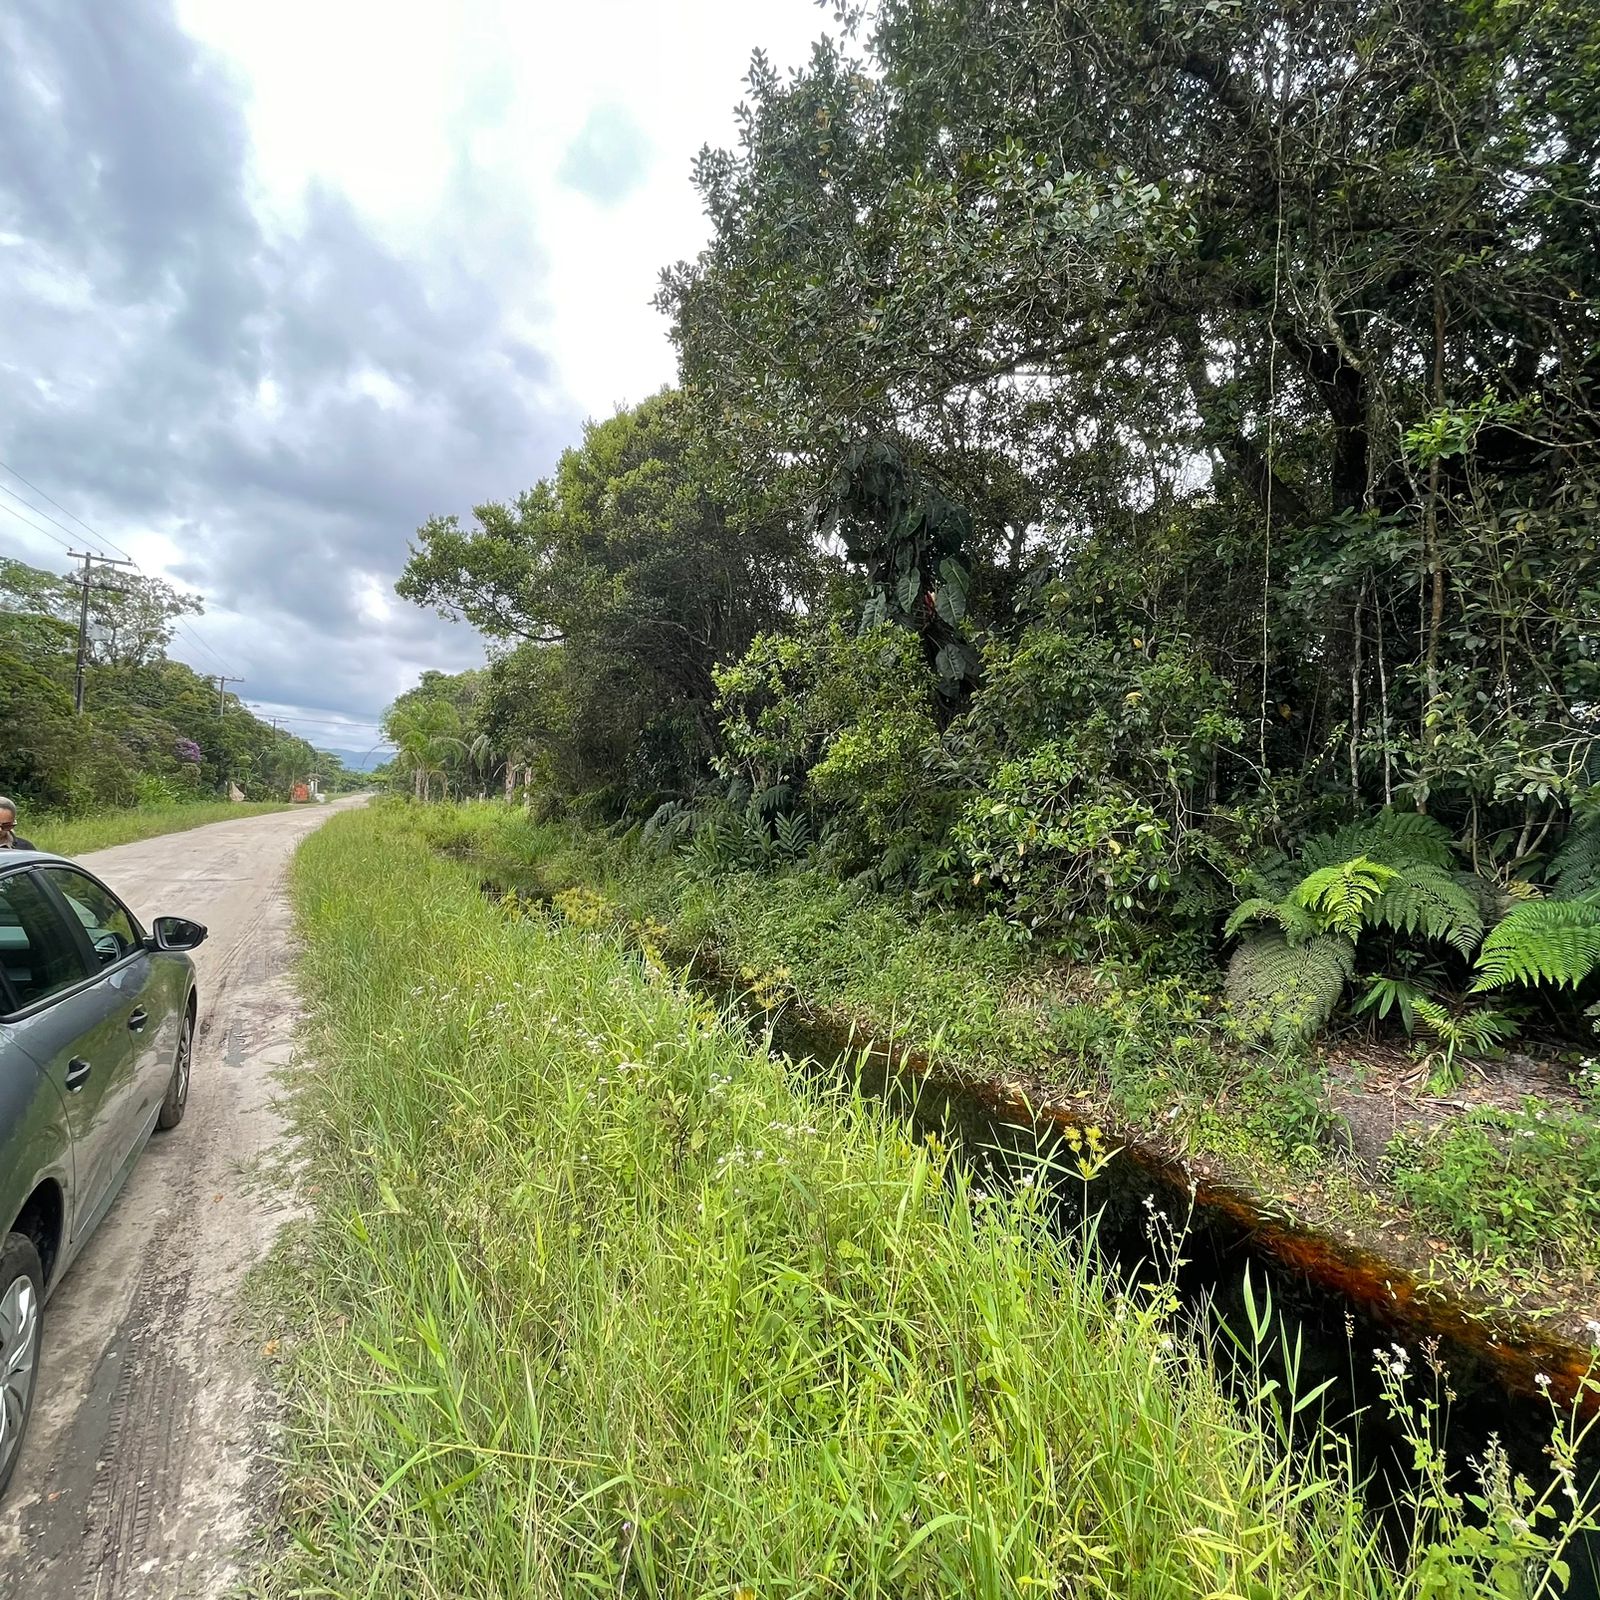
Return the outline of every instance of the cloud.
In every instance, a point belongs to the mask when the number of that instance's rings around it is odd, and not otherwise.
[[[641,187],[649,169],[651,152],[648,139],[627,110],[615,105],[594,108],[584,125],[568,147],[557,174],[562,183],[603,206],[615,206]]]
[[[0,455],[97,527],[207,595],[208,618],[196,626],[257,699],[359,712],[375,711],[426,665],[467,666],[482,654],[472,633],[405,606],[373,607],[373,586],[389,591],[413,530],[430,515],[514,493],[548,471],[580,420],[542,349],[506,307],[525,303],[546,269],[528,218],[461,166],[448,178],[424,242],[384,238],[338,189],[314,183],[287,220],[258,206],[243,82],[180,28],[169,0],[15,0],[0,13],[0,401]]]

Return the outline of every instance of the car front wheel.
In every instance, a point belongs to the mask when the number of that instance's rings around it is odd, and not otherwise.
[[[172,1072],[167,1091],[158,1115],[157,1127],[165,1131],[176,1127],[183,1120],[190,1081],[194,1027],[194,1011],[186,1011],[181,1027]]]
[[[19,1457],[33,1404],[40,1355],[43,1276],[39,1255],[31,1239],[11,1232],[0,1249],[0,1494],[6,1489]]]

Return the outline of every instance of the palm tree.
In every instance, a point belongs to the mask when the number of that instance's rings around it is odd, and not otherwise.
[[[452,751],[466,752],[469,748],[461,736],[460,716],[452,706],[440,701],[421,701],[391,709],[384,721],[384,732],[396,747],[396,767],[412,774],[414,798],[423,801],[431,800],[433,779],[440,779],[442,797],[448,798],[448,763]]]

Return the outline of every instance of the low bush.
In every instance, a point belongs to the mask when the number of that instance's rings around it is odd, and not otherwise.
[[[1600,1271],[1600,1120],[1587,1108],[1561,1110],[1530,1100],[1514,1111],[1484,1109],[1470,1112],[1429,1140],[1398,1140],[1390,1151],[1395,1184],[1431,1229],[1458,1239],[1480,1255],[1542,1262],[1589,1276]]]

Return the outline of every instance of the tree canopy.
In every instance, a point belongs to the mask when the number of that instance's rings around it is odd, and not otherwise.
[[[1324,1016],[1362,965],[1390,998],[1424,968],[1468,989],[1467,956],[1506,917],[1499,971],[1576,974],[1597,908],[1568,895],[1560,864],[1598,849],[1600,682],[1600,13],[1576,0],[1222,0],[1189,9],[1154,0],[1023,6],[1000,0],[878,0],[840,12],[843,32],[788,75],[755,57],[733,149],[703,151],[694,170],[712,233],[702,253],[663,272],[659,297],[680,353],[680,388],[588,430],[552,478],[514,503],[424,527],[400,592],[469,619],[509,647],[492,660],[473,724],[556,795],[599,795],[672,837],[705,824],[743,861],[808,838],[835,870],[995,912],[1025,937],[1207,960],[1236,938],[1240,976],[1300,984],[1295,1026]],[[1507,918],[1511,903],[1552,891],[1561,912]]]
[[[118,574],[115,591],[92,589],[84,716],[75,716],[73,699],[79,591],[71,579],[9,559],[0,559],[0,747],[0,789],[33,805],[66,810],[222,793],[231,782],[253,797],[288,796],[292,783],[318,770],[335,785],[341,781],[337,761],[255,716],[229,694],[219,716],[217,691],[208,679],[164,654],[179,620],[200,611],[200,600],[141,574]]]
[[[571,782],[581,787],[623,782],[654,792],[691,783],[717,745],[712,669],[718,661],[739,656],[761,630],[776,626],[818,589],[817,563],[804,522],[757,495],[734,498],[679,395],[669,391],[585,429],[583,444],[564,453],[554,475],[510,503],[480,505],[469,528],[450,515],[422,527],[397,590],[404,596],[471,622],[511,652],[490,669],[499,742],[530,760],[536,744],[559,754]],[[531,721],[521,731],[505,715],[504,686],[514,682]],[[625,751],[652,749],[631,777],[618,772]]]

